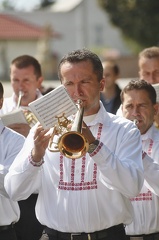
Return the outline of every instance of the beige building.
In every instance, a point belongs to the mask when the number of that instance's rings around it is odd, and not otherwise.
[[[42,29],[50,28],[59,33],[60,37],[53,37],[48,40],[49,47],[45,48],[44,43],[39,38],[32,40],[25,38],[26,42],[17,40],[16,42],[11,40],[7,52],[6,60],[11,59],[16,55],[27,52],[30,53],[43,61],[43,66],[47,67],[49,63],[47,57],[50,52],[53,56],[55,61],[60,59],[65,54],[69,51],[79,48],[86,47],[96,52],[102,59],[109,55],[111,55],[117,58],[120,66],[120,59],[124,58],[128,65],[125,69],[125,64],[122,63],[121,76],[124,77],[134,77],[137,73],[137,62],[136,57],[132,57],[131,51],[124,42],[121,35],[120,30],[111,25],[109,18],[105,11],[99,7],[97,0],[58,0],[56,3],[42,11],[38,10],[31,12],[7,12],[6,14],[13,17],[13,16],[24,21],[28,24],[35,26]],[[1,38],[0,36],[0,50],[2,45]],[[56,67],[56,63],[54,63],[55,69]],[[44,65],[44,60],[46,61]]]
[[[53,52],[50,57],[50,52],[48,48],[49,44],[48,43],[54,38],[59,38],[60,36],[59,34],[46,27],[45,28],[23,20],[10,14],[1,13],[0,16],[0,79],[9,79],[9,67],[12,60],[16,57],[20,55],[27,54],[37,56],[42,64],[44,59],[40,56],[47,56],[48,65],[47,63],[48,70],[46,75],[53,76],[56,72],[56,68],[54,63]],[[45,73],[45,68],[43,72]]]

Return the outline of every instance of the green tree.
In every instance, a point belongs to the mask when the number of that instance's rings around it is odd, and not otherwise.
[[[0,10],[14,10],[13,4],[8,0],[3,0],[0,4]]]
[[[56,2],[56,0],[41,0],[40,8],[44,8],[49,6]]]
[[[112,24],[120,29],[123,35],[129,42],[133,42],[138,46],[138,50],[155,45],[155,46],[159,45],[159,1],[155,0],[97,0],[99,4],[108,14],[110,18],[110,21]]]

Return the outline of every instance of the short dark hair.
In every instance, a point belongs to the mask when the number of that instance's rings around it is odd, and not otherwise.
[[[70,52],[62,58],[58,66],[58,76],[60,80],[62,80],[61,71],[61,67],[65,62],[76,63],[82,62],[84,61],[88,61],[92,63],[93,69],[96,75],[97,75],[98,81],[102,81],[100,80],[103,79],[103,68],[102,63],[98,56],[96,54],[85,48],[81,49],[75,50],[71,52]]]
[[[38,78],[42,76],[42,72],[40,62],[39,64],[38,60],[33,57],[29,55],[22,55],[20,56],[19,56],[12,60],[11,65],[15,65],[16,67],[20,69],[25,68],[31,66],[35,67],[34,68],[34,72],[37,78]]]
[[[3,98],[4,93],[4,89],[2,83],[0,81],[0,98]]]
[[[120,70],[119,67],[115,61],[110,60],[106,60],[105,62],[104,60],[102,64],[104,69],[104,65],[107,64],[108,64],[109,68],[110,66],[113,71],[115,75],[119,75],[120,74]]]
[[[128,91],[135,90],[145,90],[147,92],[152,103],[152,104],[156,104],[156,92],[153,86],[149,83],[142,79],[141,80],[139,79],[134,79],[130,81],[122,90],[120,95],[121,97],[121,101],[123,104],[124,98],[124,93],[127,93]]]
[[[142,50],[139,54],[139,59],[144,58],[152,59],[153,58],[159,58],[159,47],[155,46],[151,46],[153,47],[146,48]]]

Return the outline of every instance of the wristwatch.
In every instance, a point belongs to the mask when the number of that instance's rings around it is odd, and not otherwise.
[[[88,153],[90,154],[91,153],[96,149],[99,144],[99,140],[96,139],[96,140],[89,145]]]

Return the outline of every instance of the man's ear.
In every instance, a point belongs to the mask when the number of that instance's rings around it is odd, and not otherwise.
[[[4,98],[2,96],[0,99],[0,110],[2,108],[3,104],[3,102]]]
[[[100,82],[100,91],[103,91],[104,89],[105,83],[105,79],[103,78]]]
[[[42,76],[38,78],[38,88],[40,88],[44,79]]]
[[[159,103],[156,103],[154,106],[154,113],[155,115],[159,115]]]

